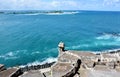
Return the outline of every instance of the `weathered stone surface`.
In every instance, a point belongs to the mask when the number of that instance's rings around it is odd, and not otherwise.
[[[99,70],[104,71],[108,70],[106,71],[110,70],[109,67],[108,67],[104,65],[96,65],[94,68],[94,70]]]
[[[94,62],[92,61],[84,61],[84,65],[85,63],[88,68],[93,68],[94,66]]]
[[[91,52],[83,51],[77,51],[69,50],[69,52],[70,52],[77,55],[81,57],[85,57],[88,58],[93,57],[91,58],[97,57],[97,55]]]
[[[73,67],[72,65],[71,67],[71,63],[58,63],[52,67],[52,76],[55,77],[60,77],[64,75],[70,71]]]
[[[64,62],[67,63],[65,62],[72,63],[76,63],[78,59],[78,58],[72,55],[65,53],[61,55],[58,59],[59,62]]]
[[[107,70],[109,71],[105,70],[107,71],[103,70],[88,70],[87,75],[86,77],[120,77],[120,73],[118,72],[113,71],[115,70],[112,71],[111,69],[111,71]]]
[[[26,72],[22,75],[18,77],[43,77],[45,76],[41,73],[40,72],[39,70],[33,70]]]
[[[69,72],[62,76],[63,77],[71,77],[75,76],[79,69],[81,64],[81,60],[79,59],[78,59],[73,69]]]
[[[22,74],[21,70],[19,68],[13,67],[15,68],[10,68],[1,72],[0,73],[0,77],[17,77]]]
[[[4,70],[5,70],[5,69],[4,65],[0,64],[0,72]]]

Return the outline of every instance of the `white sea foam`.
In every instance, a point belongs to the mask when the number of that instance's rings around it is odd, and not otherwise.
[[[8,53],[1,55],[0,54],[0,58],[2,58],[13,57],[14,55],[14,53],[12,52],[8,52]]]
[[[30,13],[32,14],[20,14],[23,15],[31,15],[29,16],[35,15],[39,15],[43,13],[32,13],[34,14]]]
[[[96,41],[93,45],[94,46],[114,46],[112,45],[116,46],[120,46],[120,43],[115,41],[108,41],[110,42],[104,41],[99,41],[101,42],[97,41],[99,42]]]
[[[57,13],[46,13],[46,15],[64,15],[69,14],[67,15],[72,14],[76,14],[80,12],[75,11],[77,12],[69,12]]]
[[[57,60],[57,58],[49,57],[51,58],[48,58],[44,61],[42,62],[38,61],[38,60],[31,63],[29,63],[26,65],[21,65],[20,67],[30,66],[37,65],[41,65],[47,63],[56,62]]]
[[[117,40],[116,41],[120,42],[120,37],[115,39]]]
[[[17,54],[13,52],[9,52],[5,54],[4,57],[5,60],[10,59],[15,59],[19,58],[15,55]]]
[[[116,51],[120,50],[120,48],[116,49],[114,49],[108,50],[103,50],[106,52]]]
[[[110,34],[104,33],[104,34],[98,37],[96,37],[96,39],[101,40],[105,40],[112,39],[118,41],[120,41],[120,34]]]
[[[23,14],[17,14],[20,15],[26,15],[30,16],[35,15],[63,15],[70,14],[74,14],[81,13],[79,11],[75,11],[73,12],[68,12],[56,13],[35,13]]]
[[[5,58],[5,56],[4,55],[0,55],[0,58]]]
[[[116,49],[113,49],[109,50],[97,51],[93,51],[93,53],[97,54],[98,53],[102,53],[114,51],[115,52],[119,50],[120,50],[120,48]]]
[[[10,52],[4,55],[0,55],[0,58],[2,58],[6,60],[9,59],[17,59],[19,57],[17,56],[16,56],[12,53],[14,52]]]
[[[75,49],[83,47],[90,47],[90,45],[88,44],[83,44],[81,45],[76,45],[68,47],[65,48],[69,49],[70,48]]]
[[[5,55],[7,56],[14,56],[14,53],[12,52],[10,52]]]
[[[92,53],[97,54],[101,53],[101,51],[92,51]]]
[[[40,51],[36,51],[31,53],[32,55],[35,54],[40,54]]]
[[[75,45],[68,47],[65,48],[70,49],[75,49],[88,48],[94,47],[105,46],[120,46],[120,43],[119,42],[115,40],[116,41],[106,41],[102,40],[100,41],[96,40],[91,43],[81,44]]]
[[[6,60],[9,59],[16,59],[20,57],[18,56],[17,55],[22,52],[24,54],[27,52],[24,50],[18,50],[16,51],[11,51],[7,53],[3,54],[0,55],[0,58],[2,58]]]
[[[12,59],[16,59],[20,57],[15,56],[13,57],[6,57],[4,58],[5,60]]]
[[[95,38],[97,39],[96,43],[98,43],[98,45],[102,45],[102,46],[111,46],[112,45],[112,46],[120,46],[120,35],[117,34],[107,34],[106,33],[98,37]],[[97,42],[98,41],[98,42]]]
[[[111,35],[103,35],[95,38],[99,40],[100,39],[110,39],[111,37]]]
[[[74,12],[64,12],[64,14],[76,14],[81,12],[76,11]]]

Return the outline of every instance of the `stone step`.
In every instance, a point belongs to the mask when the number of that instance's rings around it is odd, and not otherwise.
[[[14,68],[9,68],[6,70],[0,72],[0,77],[17,77],[22,74],[21,69],[16,67],[12,67]]]

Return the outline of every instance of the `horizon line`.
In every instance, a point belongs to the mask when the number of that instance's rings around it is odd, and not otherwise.
[[[33,9],[29,10],[14,10],[10,9],[12,10],[8,9],[10,10],[6,9],[4,10],[0,10],[0,12],[5,11],[94,11],[98,12],[96,11],[100,12],[98,11],[103,12],[120,12],[119,10],[38,10],[40,9],[36,10],[31,10]]]

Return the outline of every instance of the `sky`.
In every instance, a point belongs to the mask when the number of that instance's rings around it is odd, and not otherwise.
[[[0,10],[94,10],[109,11],[120,11],[120,0],[0,0]]]

